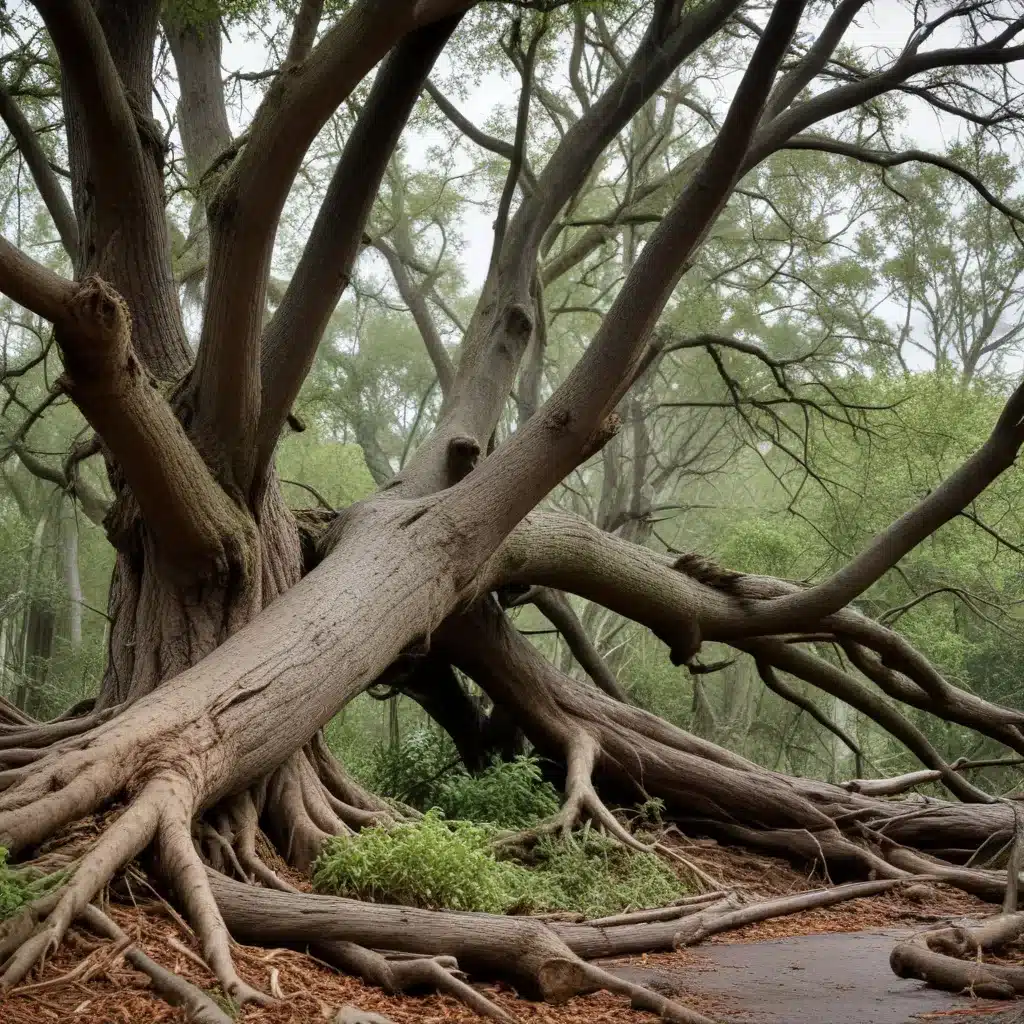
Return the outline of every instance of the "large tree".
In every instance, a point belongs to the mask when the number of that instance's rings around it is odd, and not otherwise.
[[[672,818],[698,829],[892,884],[923,871],[997,898],[1007,877],[956,866],[993,833],[1014,834],[1014,811],[960,775],[899,708],[900,702],[970,728],[1024,754],[1024,715],[954,686],[897,633],[848,605],[1012,465],[1024,436],[1024,389],[1014,392],[980,450],[841,569],[811,588],[730,572],[693,555],[665,557],[568,512],[539,507],[548,494],[612,439],[643,394],[645,376],[668,351],[732,352],[761,362],[795,403],[783,363],[740,337],[677,337],[658,321],[678,301],[701,247],[756,169],[784,149],[809,149],[883,168],[917,160],[961,179],[1009,222],[1021,219],[974,170],[936,153],[888,148],[886,132],[869,130],[886,101],[905,96],[983,130],[1002,131],[1021,96],[1012,69],[1024,56],[1024,21],[1008,2],[906,4],[907,43],[894,55],[851,45],[846,37],[872,0],[708,0],[608,6],[520,3],[506,11],[461,0],[365,0],[273,6],[269,18],[288,38],[272,68],[249,77],[266,85],[249,124],[232,126],[221,69],[222,13],[217,4],[128,0],[35,0],[58,70],[71,196],[24,107],[37,100],[14,68],[0,106],[74,271],[67,278],[4,239],[0,244],[0,290],[52,326],[65,371],[55,390],[71,399],[95,432],[50,477],[84,503],[80,461],[101,453],[114,497],[103,523],[115,551],[108,664],[96,702],[42,725],[6,704],[0,747],[0,843],[25,858],[46,843],[45,866],[70,865],[65,883],[6,926],[2,984],[16,984],[79,917],[110,930],[90,902],[125,864],[148,851],[201,938],[208,963],[232,998],[265,999],[236,976],[228,937],[313,944],[334,961],[384,983],[444,982],[446,961],[387,963],[370,948],[457,956],[464,970],[507,976],[550,999],[605,984],[678,1021],[704,1018],[585,963],[586,957],[671,943],[678,923],[559,929],[524,920],[413,913],[293,893],[257,853],[260,829],[295,868],[308,869],[325,839],[393,813],[355,783],[325,745],[320,730],[350,700],[378,682],[413,695],[449,729],[468,762],[508,741],[452,669],[475,680],[513,728],[564,769],[564,809],[545,827],[568,828],[587,817],[633,846],[637,843],[605,803],[659,797]],[[784,692],[786,672],[853,706],[898,738],[957,799],[905,813],[878,795],[775,774],[627,703],[565,595],[567,591],[644,625],[669,646],[675,664],[693,666],[703,643],[720,642],[753,655],[766,684]],[[363,246],[380,251],[427,345],[442,403],[434,426],[399,469],[364,439],[380,491],[340,511],[295,514],[282,499],[274,452]],[[507,165],[487,278],[456,352],[432,325],[432,275],[405,231],[376,231],[369,218],[405,125],[424,92],[448,120]],[[563,274],[621,235],[627,257],[580,357],[545,400],[546,292]],[[496,27],[522,85],[511,139],[473,126],[428,77],[446,46],[478,46]],[[307,154],[326,125],[350,124],[293,273],[283,282],[271,274],[280,222]],[[611,210],[579,211],[580,200],[620,143],[631,168],[660,149],[680,110],[697,111],[700,142],[633,176]],[[531,599],[554,620],[599,688],[559,670],[509,624],[508,606]],[[174,61],[183,165],[167,160],[165,128],[153,115],[154,79],[169,51]],[[687,70],[712,62],[733,71],[724,118],[694,100]],[[575,101],[559,103],[537,68],[565,59]],[[196,199],[184,245],[169,207],[168,181]],[[539,109],[554,123],[538,166],[526,146]],[[102,811],[100,831],[83,849],[65,826]],[[392,210],[403,202],[396,162],[386,187]],[[810,646],[824,637],[844,653],[829,661]],[[194,351],[185,325],[200,297]],[[231,869],[263,887],[230,881]]]

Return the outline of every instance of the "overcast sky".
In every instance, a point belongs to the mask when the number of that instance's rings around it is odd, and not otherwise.
[[[858,18],[844,38],[851,43],[880,51],[880,59],[885,52],[898,53],[905,43],[912,24],[909,11],[894,0],[875,0]],[[519,77],[492,74],[470,86],[467,96],[456,101],[459,109],[478,125],[484,125],[499,104],[505,107],[514,105],[518,96]],[[956,137],[962,125],[947,115],[939,115],[924,102],[911,98],[908,104],[913,114],[906,126],[907,141],[921,148],[941,153]],[[464,261],[469,282],[478,286],[485,276],[491,247],[493,214],[490,210],[470,209],[463,218],[463,230],[468,243]],[[443,141],[440,133],[419,132],[406,136],[410,160],[424,164],[429,144]],[[936,34],[929,46],[955,45],[957,40],[952,32]],[[452,71],[450,63],[443,54],[438,67],[439,77],[447,77]],[[736,74],[723,79],[722,85],[725,90],[735,89],[740,76]],[[822,21],[808,19],[805,26],[812,32]],[[467,158],[464,169],[468,169],[471,161]]]

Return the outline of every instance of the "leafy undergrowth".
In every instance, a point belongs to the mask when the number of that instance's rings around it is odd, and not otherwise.
[[[686,894],[688,888],[666,864],[653,854],[631,851],[587,828],[566,839],[542,837],[530,852],[529,860],[497,858],[493,844],[500,831],[498,825],[446,820],[434,809],[416,823],[365,829],[355,837],[338,837],[327,844],[314,870],[314,887],[322,892],[377,902],[410,905],[426,908],[507,913],[579,912],[589,917],[664,905]]]
[[[475,776],[452,764],[453,751],[433,731],[422,729],[411,733],[399,744],[379,747],[359,774],[370,788],[427,814],[416,824],[365,829],[354,837],[340,837],[328,843],[315,867],[314,884],[319,891],[372,901],[439,909],[509,913],[575,912],[591,917],[664,905],[688,893],[688,888],[667,864],[654,855],[630,850],[587,828],[566,839],[543,837],[526,855],[497,857],[493,845],[500,831],[527,829],[557,812],[561,799],[533,757],[518,757],[509,762],[496,761]]]
[[[0,845],[0,921],[10,918],[20,911],[22,907],[36,899],[61,881],[63,875],[59,874],[41,876],[29,870],[14,868],[7,864],[8,850]]]
[[[560,797],[554,787],[543,779],[539,763],[532,757],[518,757],[510,761],[496,761],[480,774],[471,775],[463,768],[451,739],[426,728],[413,730],[398,745],[383,744],[375,748],[365,763],[353,762],[353,771],[372,792],[421,811],[438,808],[450,819],[490,822],[509,828],[522,828],[557,811]]]

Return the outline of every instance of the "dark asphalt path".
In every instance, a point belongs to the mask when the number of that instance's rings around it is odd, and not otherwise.
[[[915,1015],[962,1008],[976,1010],[972,1015],[936,1018],[937,1024],[1004,1024],[1021,1019],[1018,1006],[988,1014],[977,1014],[978,1004],[967,998],[932,990],[917,981],[898,979],[889,968],[889,956],[895,941],[909,933],[899,930],[878,930],[853,933],[834,933],[794,937],[766,942],[734,944],[706,944],[693,951],[701,957],[699,963],[679,968],[608,965],[615,973],[668,992],[676,988],[723,997],[723,1004],[737,1009],[724,1020],[744,1024],[920,1024]]]

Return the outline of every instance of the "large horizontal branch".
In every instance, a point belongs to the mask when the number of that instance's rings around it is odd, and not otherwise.
[[[533,512],[523,520],[482,573],[482,584],[491,587],[507,584],[552,586],[584,597],[648,627],[668,646],[675,664],[689,663],[703,641],[718,641],[744,646],[746,637],[767,633],[757,627],[761,608],[786,595],[802,596],[806,591],[777,579],[732,573],[694,555],[671,560],[640,546],[606,534],[582,518],[561,512]],[[980,732],[1024,754],[1024,714],[991,703],[948,682],[902,636],[848,608],[808,620],[810,630],[834,635],[855,653],[857,667],[889,697]]]
[[[34,260],[4,238],[0,237],[0,291],[15,302],[39,316],[56,324],[66,317],[68,306],[76,291],[76,285]]]
[[[430,71],[461,18],[454,16],[429,25],[405,37],[383,64],[335,170],[298,265],[279,304],[263,335],[261,366],[262,398],[259,423],[257,476],[269,462],[279,432],[309,370],[327,322],[349,280],[352,266],[362,244],[364,229],[389,160]],[[215,385],[219,392],[239,388],[226,362]]]
[[[54,171],[35,131],[15,100],[5,88],[0,85],[0,114],[27,165],[41,197],[53,221],[65,250],[72,261],[76,262],[78,255],[78,227],[74,212]]]

